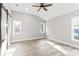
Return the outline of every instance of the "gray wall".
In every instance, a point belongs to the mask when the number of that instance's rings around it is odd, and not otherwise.
[[[36,38],[45,38],[46,34],[45,36],[45,33],[40,33],[40,23],[45,23],[45,21],[38,17],[37,16],[24,13],[18,12],[13,12],[13,18],[11,19],[15,20],[19,21],[18,20],[22,22],[22,30],[21,34],[16,35],[12,35],[12,41],[16,41],[26,39],[26,40]]]
[[[71,33],[71,21],[72,17],[79,16],[79,10],[75,11],[74,11],[70,13],[63,15],[53,19],[48,20],[46,23],[47,23],[46,26],[46,32],[47,38],[53,40],[58,41],[71,45],[79,48],[79,41],[76,41],[72,40]]]

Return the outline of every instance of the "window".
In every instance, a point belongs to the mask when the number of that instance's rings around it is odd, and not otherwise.
[[[40,23],[40,33],[45,33],[45,23]]]
[[[76,16],[72,18],[72,39],[77,40],[79,40],[79,16]]]
[[[13,21],[13,34],[21,34],[21,21]]]

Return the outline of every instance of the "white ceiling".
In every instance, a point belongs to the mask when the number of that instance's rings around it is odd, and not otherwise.
[[[45,20],[49,20],[49,19],[57,17],[70,12],[74,11],[79,9],[79,3],[53,3],[52,2],[53,6],[49,7],[47,7],[48,11],[46,13],[42,8],[41,11],[37,12],[38,7],[33,7],[31,6],[35,3],[18,3],[19,7],[18,5],[17,8],[15,3],[10,3],[9,6],[10,6],[12,10],[21,12],[26,13],[28,13],[33,14],[42,18]]]

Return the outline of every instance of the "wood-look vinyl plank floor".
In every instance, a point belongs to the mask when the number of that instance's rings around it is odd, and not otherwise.
[[[20,42],[12,43],[12,44],[10,48],[17,48],[15,50],[11,56],[79,56],[79,49],[74,48],[63,44],[57,42],[44,39],[38,39],[36,40],[29,40]],[[51,42],[51,44],[50,44],[46,42]],[[54,45],[51,45],[52,44]],[[12,52],[11,51],[11,53],[12,53]],[[7,54],[6,55],[7,57]]]

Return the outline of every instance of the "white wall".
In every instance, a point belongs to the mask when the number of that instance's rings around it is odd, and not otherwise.
[[[45,21],[38,17],[34,15],[26,14],[19,12],[13,12],[12,15],[13,13],[13,18],[12,19],[17,21],[21,21],[22,23],[22,30],[21,34],[15,35],[17,34],[13,34],[12,37],[12,42],[16,41],[20,41],[25,39],[26,40],[32,39],[35,38],[45,38],[45,33],[40,33],[40,23],[43,23],[41,22],[45,23]]]
[[[71,35],[71,21],[72,17],[79,16],[79,10],[75,11],[74,11],[70,13],[63,15],[53,19],[48,20],[46,23],[47,23],[46,26],[46,30],[47,38],[53,40],[63,42],[65,43],[79,48],[79,41],[73,41]]]

